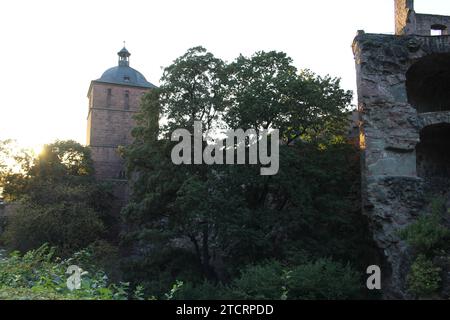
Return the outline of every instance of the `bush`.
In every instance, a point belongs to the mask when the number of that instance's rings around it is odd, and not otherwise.
[[[327,259],[320,259],[315,262],[308,263],[292,268],[283,268],[279,262],[272,262],[261,265],[248,267],[244,270],[239,278],[234,280],[230,289],[232,297],[239,299],[262,300],[282,300],[287,299],[294,300],[336,300],[353,299],[361,296],[360,276],[349,266]]]
[[[15,213],[8,217],[6,229],[2,237],[7,247],[24,252],[32,249],[36,249],[44,243],[47,243],[58,248],[58,253],[64,256],[68,256],[74,252],[83,248],[101,237],[104,230],[103,224],[97,213],[91,208],[82,203],[72,202],[63,202],[46,205],[35,205],[24,201],[17,209]]]
[[[247,267],[241,272],[241,276],[232,282],[232,294],[233,298],[238,299],[263,300],[279,300],[283,298],[283,289],[285,282],[283,278],[284,271],[280,263],[276,262],[270,262],[265,264]]]
[[[436,250],[445,248],[447,240],[450,236],[450,231],[441,224],[442,217],[445,212],[445,200],[441,197],[437,197],[432,199],[429,206],[430,210],[430,214],[422,216],[418,220],[411,224],[400,232],[400,237],[420,253],[428,255],[433,254]]]
[[[121,260],[119,251],[118,247],[104,240],[97,240],[88,246],[86,250],[89,254],[88,260],[85,262],[89,265],[93,265],[99,269],[103,270],[107,273],[111,280],[116,281],[122,280],[121,264]]]
[[[315,262],[299,266],[295,268],[290,272],[287,280],[288,288],[288,299],[313,300],[337,300],[354,299],[361,295],[361,281],[360,277],[349,265],[345,265],[328,259],[320,259]]]
[[[419,255],[411,267],[407,280],[409,291],[419,297],[423,298],[428,297],[435,293],[439,288],[441,280],[440,274],[441,270],[439,267],[435,267],[432,261],[428,260],[424,255]]]
[[[54,256],[55,248],[51,248],[46,244],[36,250],[30,251],[23,255],[17,252],[13,252],[10,257],[0,261],[0,299],[97,299],[101,300],[106,299],[127,299],[129,295],[132,296],[127,283],[114,284],[109,282],[107,275],[101,270],[79,263],[84,260],[85,251],[81,251],[69,259],[62,260]],[[74,264],[79,265],[80,268],[87,270],[87,274],[83,275],[80,290],[70,291],[67,287],[66,281],[68,276],[66,273],[68,266]]]
[[[226,300],[231,299],[231,294],[229,291],[229,289],[221,284],[217,284],[217,285],[207,281],[200,284],[186,283],[181,286],[174,296],[174,299],[179,300]]]
[[[441,225],[437,216],[433,215],[421,216],[417,221],[416,221],[401,231],[400,236],[403,239],[416,250],[421,253],[430,254],[435,250],[443,247],[450,235],[450,231],[445,227]]]

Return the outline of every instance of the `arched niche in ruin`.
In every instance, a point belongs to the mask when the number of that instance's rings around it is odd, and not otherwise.
[[[433,54],[423,57],[411,66],[406,75],[406,85],[408,101],[412,106],[416,108],[418,113],[450,111],[450,53],[442,53],[438,54]]]
[[[436,180],[449,181],[450,175],[450,123],[441,123],[428,126],[422,129],[420,133],[420,141],[416,148],[416,152],[417,172],[418,176],[427,180]]]

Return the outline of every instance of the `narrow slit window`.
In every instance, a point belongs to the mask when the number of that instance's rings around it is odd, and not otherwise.
[[[125,91],[124,100],[124,106],[126,110],[129,110],[130,106],[129,91],[127,91],[129,90]]]
[[[107,91],[107,102],[106,102],[108,107],[111,106],[112,89],[108,88]]]

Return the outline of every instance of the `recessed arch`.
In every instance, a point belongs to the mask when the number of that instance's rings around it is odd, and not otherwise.
[[[450,111],[450,53],[441,53],[439,54],[432,54],[422,58],[412,65],[406,74],[406,86],[408,101],[411,105],[417,109],[418,113],[448,111]]]
[[[450,123],[441,123],[428,126],[422,129],[420,133],[420,142],[416,148],[416,155],[417,173],[419,177],[427,179],[436,179],[449,180],[450,176]]]

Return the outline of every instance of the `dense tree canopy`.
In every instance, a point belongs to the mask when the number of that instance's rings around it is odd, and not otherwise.
[[[118,274],[116,279],[124,279],[143,296],[195,299],[345,299],[365,297],[362,278],[368,265],[373,263],[374,253],[366,224],[359,207],[359,162],[357,149],[345,137],[352,93],[342,89],[338,78],[319,76],[308,70],[297,70],[290,58],[283,52],[258,52],[250,57],[240,56],[228,64],[200,46],[189,50],[165,69],[160,86],[143,96],[141,110],[136,116],[137,125],[133,130],[134,143],[119,149],[125,160],[132,189],[131,200],[121,213],[120,251],[114,246],[119,236],[111,230],[117,230],[117,222],[111,214],[112,197],[108,186],[95,181],[89,148],[72,141],[55,142],[46,146],[36,158],[20,151],[13,157],[20,166],[13,171],[0,163],[0,182],[5,200],[16,205],[15,214],[9,217],[1,241],[10,248],[28,251],[48,242],[63,258],[87,247],[97,252],[96,263],[105,262],[100,268]],[[191,131],[196,120],[202,124],[202,151],[222,137],[227,130],[254,129],[258,139],[262,130],[269,130],[269,140],[274,141],[273,129],[279,130],[279,169],[277,174],[269,176],[260,175],[263,163],[235,165],[174,165],[170,155],[176,142],[171,141],[172,133],[181,128]],[[260,140],[247,138],[243,144],[246,149],[263,144]],[[12,257],[4,266],[22,268],[21,259]],[[237,152],[239,141],[232,140],[230,151]],[[6,152],[5,144],[0,144],[0,152]],[[21,285],[21,291],[30,289]]]
[[[32,157],[28,154],[22,152],[15,158],[22,170],[7,170],[3,172],[1,179],[3,190],[3,195],[7,201],[15,203],[15,213],[8,218],[6,228],[2,238],[7,245],[11,248],[24,251],[37,248],[46,243],[57,247],[62,254],[70,254],[105,236],[111,223],[110,210],[111,196],[107,187],[99,184],[93,179],[93,167],[89,149],[73,141],[58,141],[44,147],[41,153],[36,157]]]
[[[206,280],[214,285],[230,283],[245,266],[275,259],[283,266],[295,266],[329,257],[345,263],[352,262],[355,268],[360,268],[370,244],[363,219],[359,213],[358,157],[354,147],[348,143],[343,135],[347,128],[351,93],[340,88],[339,79],[318,76],[309,71],[297,71],[290,58],[279,52],[259,52],[251,57],[241,56],[228,65],[202,48],[198,47],[190,50],[165,70],[161,87],[146,96],[134,133],[135,142],[123,151],[133,183],[133,196],[131,202],[122,212],[126,230],[123,234],[123,246],[129,254],[124,267],[130,280],[144,283],[153,290],[163,290],[176,279],[191,282],[195,286]],[[205,137],[213,135],[225,129],[279,129],[282,142],[280,149],[280,172],[274,176],[259,176],[259,165],[228,166],[224,165],[173,165],[170,156],[174,144],[169,138],[172,131],[178,128],[192,129],[193,121],[202,121]],[[161,115],[164,125],[158,132],[155,114]]]

